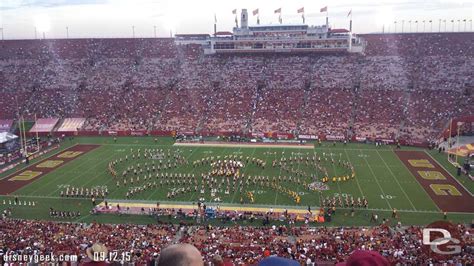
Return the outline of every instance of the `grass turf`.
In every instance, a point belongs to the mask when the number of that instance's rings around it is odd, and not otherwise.
[[[90,199],[64,199],[59,197],[60,190],[66,185],[78,187],[92,187],[107,186],[110,192],[108,198],[113,199],[124,199],[127,188],[122,186],[117,188],[114,180],[107,171],[107,164],[112,160],[123,157],[133,148],[159,148],[175,150],[180,149],[189,162],[208,156],[239,155],[261,158],[267,161],[266,170],[253,166],[248,166],[243,169],[246,175],[260,175],[277,176],[282,174],[280,168],[271,168],[271,160],[280,158],[282,151],[288,157],[291,153],[305,155],[314,151],[308,149],[211,147],[174,147],[172,138],[159,138],[156,144],[153,138],[141,137],[129,137],[119,138],[116,144],[112,138],[76,138],[72,141],[66,140],[62,145],[61,150],[76,143],[89,144],[101,144],[102,146],[57,169],[49,174],[18,190],[14,194],[19,196],[21,200],[38,202],[37,206],[16,206],[13,211],[13,217],[32,219],[49,219],[48,208],[52,207],[59,210],[80,210],[83,216],[74,220],[80,222],[94,221],[116,223],[130,222],[135,223],[149,223],[154,222],[152,218],[146,216],[130,215],[119,216],[113,215],[88,215],[92,206]],[[332,153],[335,159],[340,158],[351,163],[354,167],[357,175],[356,179],[345,182],[328,183],[330,189],[321,193],[325,196],[331,196],[335,194],[348,194],[356,198],[364,196],[369,200],[369,210],[357,210],[355,217],[347,216],[349,210],[340,209],[329,225],[368,225],[371,212],[376,212],[382,218],[390,216],[392,208],[397,208],[400,213],[401,221],[406,224],[426,224],[442,218],[441,213],[420,185],[394,153],[391,146],[376,148],[372,145],[350,143],[346,147],[341,144],[324,143],[315,147],[314,153]],[[264,188],[256,186],[249,189],[255,193],[255,205],[271,208],[278,205],[287,206],[295,205],[294,201],[286,195]],[[302,186],[288,183],[286,186],[301,193],[301,208],[311,204],[313,209],[320,205],[319,193],[309,191]],[[166,193],[172,188],[168,187],[149,190],[134,196],[132,200],[159,201],[166,200]],[[165,172],[189,173],[197,174],[205,170],[189,165]],[[193,202],[201,196],[192,192],[178,197],[173,200],[184,202]],[[449,219],[460,222],[470,222],[472,214],[454,214],[449,214]],[[222,196],[224,203],[238,203],[240,199],[239,193]],[[331,177],[335,174],[342,174],[343,170],[327,162],[326,166]],[[443,166],[452,172],[452,167],[435,154],[431,153]],[[0,210],[9,206],[1,204],[5,198],[6,202],[13,197],[2,196],[0,200]],[[205,199],[209,199],[207,191]],[[309,172],[310,168],[302,169]],[[142,164],[147,160],[141,159]],[[7,172],[0,177],[7,176]]]

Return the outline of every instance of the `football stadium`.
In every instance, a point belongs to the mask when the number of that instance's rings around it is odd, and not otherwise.
[[[72,3],[33,1],[26,7],[13,1],[4,5],[0,55],[0,263],[7,265],[22,265],[28,263],[76,265],[460,265],[472,265],[474,256],[474,39],[471,17],[423,19],[401,15],[378,29],[356,31],[356,8],[336,6],[333,19],[331,6],[289,8],[274,6],[227,8],[228,14],[214,14],[207,33],[199,32],[197,24],[182,33],[173,31],[157,34],[157,25],[152,35],[140,36],[132,25],[132,37],[73,37],[66,25],[65,36],[49,37],[44,22],[34,26],[34,37],[8,37],[7,15],[54,9],[59,18],[62,8],[98,8],[87,1]],[[228,29],[219,23],[216,15],[230,22]]]

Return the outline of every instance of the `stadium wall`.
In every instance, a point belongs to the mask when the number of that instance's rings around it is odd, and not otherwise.
[[[287,140],[293,139],[308,140],[335,141],[341,141],[348,138],[343,135],[331,135],[319,134],[321,135],[301,134],[297,135],[290,133],[271,132],[263,133],[247,133],[223,131],[214,132],[209,131],[205,132],[177,132],[187,136],[193,136],[197,135],[205,137],[220,136],[238,136],[250,138],[259,138],[263,137],[272,139]],[[93,137],[100,136],[107,137],[116,136],[120,137],[131,136],[139,136],[174,137],[178,133],[175,131],[145,130],[105,130],[103,131],[82,131],[60,132],[51,132],[52,136],[58,137],[65,136],[67,137],[72,136],[78,136]],[[407,140],[403,139],[371,138],[358,136],[354,136],[349,140],[352,142],[368,143],[379,142],[386,144],[391,144],[391,145],[399,143],[400,145],[427,148],[431,145],[427,142]]]

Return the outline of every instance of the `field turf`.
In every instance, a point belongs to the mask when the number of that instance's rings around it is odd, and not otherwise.
[[[118,138],[116,144],[112,138],[77,138],[65,141],[59,149],[43,157],[47,158],[60,151],[78,144],[96,144],[100,146],[61,166],[8,195],[0,196],[0,210],[12,206],[7,204],[16,196],[22,201],[36,201],[35,206],[13,206],[13,217],[30,219],[50,219],[48,211],[49,207],[66,211],[78,210],[84,215],[71,221],[88,222],[95,221],[117,223],[153,223],[153,219],[147,216],[133,215],[89,215],[92,205],[90,199],[60,198],[60,192],[66,186],[90,188],[95,187],[107,187],[109,191],[108,200],[125,200],[125,195],[128,188],[123,186],[116,188],[116,182],[107,170],[108,162],[130,154],[130,149],[160,149],[181,150],[182,155],[191,163],[166,172],[177,173],[199,173],[200,169],[192,167],[192,161],[211,156],[237,155],[261,158],[267,162],[267,166],[264,170],[255,166],[247,166],[241,170],[247,175],[260,175],[277,176],[283,174],[280,168],[270,167],[273,159],[279,160],[281,156],[304,156],[308,153],[329,154],[336,159],[350,162],[355,167],[356,179],[343,182],[328,182],[329,190],[322,191],[322,196],[349,195],[355,197],[367,197],[369,204],[369,209],[356,209],[355,217],[350,217],[348,209],[339,209],[330,225],[370,225],[370,214],[376,212],[381,218],[389,218],[394,207],[399,211],[402,224],[426,224],[443,218],[441,211],[409,170],[396,155],[391,146],[376,147],[368,144],[342,144],[324,143],[312,149],[255,147],[250,148],[234,147],[174,147],[172,138],[159,138],[156,143],[153,138],[143,137]],[[299,206],[287,195],[257,186],[248,189],[254,193],[256,202],[250,205],[266,208],[281,206],[291,208],[306,208],[309,204],[314,210],[320,206],[320,193],[310,191],[302,185],[287,184],[288,187],[298,192],[302,196]],[[131,201],[165,202],[170,186],[157,189],[151,189],[132,197]],[[449,220],[469,223],[474,218],[474,213],[448,213]],[[194,202],[202,195],[192,192],[177,197],[171,200],[182,202]],[[223,204],[239,204],[240,196],[237,191],[228,195],[222,195]],[[427,152],[452,174],[454,170],[444,157],[433,152]],[[330,163],[326,164],[330,176],[342,174],[343,170]],[[0,176],[0,178],[11,178],[11,174],[26,166],[22,165]],[[472,193],[473,189],[472,183],[462,180],[464,187]],[[206,192],[206,201],[211,199]],[[404,147],[403,150],[418,149]],[[147,161],[141,158],[142,164]],[[33,164],[41,158],[31,162]]]

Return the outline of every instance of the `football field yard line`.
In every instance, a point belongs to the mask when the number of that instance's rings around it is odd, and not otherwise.
[[[275,192],[275,196],[274,205],[276,205],[277,200],[278,196],[278,192]],[[279,174],[280,176],[282,172],[282,167],[280,167]],[[282,152],[283,152],[284,155],[286,149],[284,147]],[[266,156],[268,157],[268,152]],[[281,158],[284,156],[282,155],[280,158]],[[275,153],[275,157],[276,159],[276,155]]]
[[[236,191],[234,191],[231,201],[231,203],[233,203],[236,195],[239,191],[240,187],[240,182],[236,189]],[[256,150],[254,147],[253,151],[249,157],[250,158],[252,158]],[[243,172],[242,174],[246,174],[245,173],[248,168],[246,167]],[[239,148],[239,152],[241,149],[242,148]],[[242,185],[243,183],[243,178],[242,180]]]
[[[52,185],[58,185],[56,181],[60,178],[60,175],[56,175],[58,176],[54,176],[52,179],[42,186],[41,186],[32,192],[34,194],[38,191],[43,189],[53,182],[55,183]],[[71,169],[66,171],[68,174],[70,170],[80,168],[85,164],[95,158],[95,156],[91,156],[90,154],[82,158],[85,160],[85,161],[81,163],[76,166],[71,168]],[[48,174],[56,174],[61,171],[58,169],[60,168],[56,169],[52,172]],[[100,151],[100,147],[98,148],[100,153],[104,153],[104,151]],[[67,179],[68,182],[71,179]],[[51,193],[47,195],[51,195]],[[41,180],[40,178],[38,181]],[[34,185],[34,183],[31,184]],[[79,171],[82,172],[84,171]]]
[[[55,182],[56,183],[52,184],[57,186],[56,182],[59,177],[59,175],[57,176],[53,176],[55,175],[66,167],[70,167],[69,163],[74,162],[72,161],[77,160],[77,158],[73,160],[72,160],[67,163],[60,166],[52,171],[46,175],[34,181],[26,186],[18,190],[22,190],[31,186],[35,189],[27,194],[36,194],[36,192],[41,190],[43,189],[53,182]],[[90,154],[89,152],[97,151],[99,150],[100,152],[100,147],[97,148],[97,149],[89,151],[88,154],[83,154],[85,155],[81,158],[85,160],[85,161],[86,162],[82,163],[75,167],[74,167],[70,169],[75,169],[87,162],[91,160],[91,158],[89,158]],[[37,182],[38,183],[46,177],[50,176],[48,175],[53,175],[51,180],[46,182],[44,185],[36,187]],[[69,173],[69,170],[65,171]]]
[[[190,155],[186,157],[188,158],[187,159],[188,163],[191,163],[188,160],[191,158],[194,153],[200,149],[199,147],[195,149],[194,148]],[[155,188],[153,192],[147,197],[147,200],[151,200],[152,198],[158,190],[158,189]],[[191,173],[194,173],[195,169],[194,167]],[[195,193],[193,193],[191,197],[191,198],[193,197]]]
[[[443,166],[445,165],[443,165],[434,158],[428,152],[424,151],[429,157],[433,160],[447,173],[462,187],[463,187],[466,192],[472,197],[474,197],[474,195],[456,178]]]
[[[376,151],[378,155],[382,160],[386,167],[389,171],[392,176],[395,180],[398,185],[410,203],[413,209],[416,211],[416,208],[411,200],[404,189],[403,188],[399,182],[397,178],[392,171],[385,161],[377,149]]]
[[[355,179],[360,192],[361,192],[361,194],[365,199],[365,196],[361,188],[360,183],[359,184],[357,173]],[[350,157],[345,149],[345,153],[349,163],[354,166],[351,161],[350,158]]]
[[[419,186],[421,190],[425,192],[426,195],[430,200],[439,212],[443,212],[442,211],[438,206],[433,200],[428,193],[421,184],[418,180],[411,172],[409,168],[402,162],[402,164],[407,171],[409,173]],[[400,158],[396,157],[400,160]]]
[[[205,148],[203,147],[195,147],[198,149],[193,150],[193,151],[189,157],[188,155],[188,159],[190,159],[194,153],[196,151],[202,148]],[[189,201],[193,201],[193,199],[196,193],[201,193],[200,192],[196,192],[196,191],[192,193],[189,199]],[[149,196],[149,198],[153,196],[157,191],[156,189],[152,194],[152,195]],[[193,167],[192,173],[194,173],[196,169],[197,168]],[[198,189],[200,189],[199,186],[198,184]],[[224,150],[227,148],[222,149]],[[219,157],[221,155],[220,153]],[[211,150],[213,150],[212,148]],[[217,158],[217,155],[216,156]]]
[[[380,190],[384,196],[384,198],[390,209],[393,209],[387,198],[385,197],[386,193],[383,190],[383,189],[378,181],[378,180],[372,168],[368,162],[366,158],[367,157],[362,156],[368,167],[378,186]],[[364,155],[361,150],[360,153],[362,155]]]
[[[331,162],[334,173],[334,176],[337,176],[337,173],[335,165],[333,162],[333,153],[330,149]],[[342,195],[342,191],[338,181],[338,178],[337,178],[335,183],[337,183],[337,186],[339,191],[339,195]]]
[[[112,152],[107,158],[108,159],[98,159],[98,162],[91,165],[88,169],[81,174],[67,180],[71,183],[71,184],[80,177],[81,177],[89,173],[90,172],[97,166],[105,161],[106,162],[116,154]],[[82,185],[80,186],[84,187],[92,181],[98,179],[96,178],[100,177],[100,173],[99,175],[97,175],[93,178]],[[90,161],[84,161],[86,162],[82,163],[76,167],[75,168],[81,167],[85,164],[89,162]],[[57,189],[50,193],[49,195],[53,194],[60,190],[62,188],[57,188]],[[107,152],[110,152],[106,149],[104,149],[104,153],[107,154]],[[59,176],[59,174],[58,176],[55,180],[60,177]],[[73,186],[75,185],[70,185]]]
[[[115,179],[109,176],[108,175],[108,171],[106,171],[106,176],[104,177],[109,179],[103,184],[100,186],[106,186],[110,183],[114,181]],[[99,175],[96,176],[87,182],[83,185],[81,186],[85,187],[92,182],[98,180],[96,179],[103,177]],[[110,160],[110,158],[115,156],[116,155],[112,150],[112,156],[107,157],[107,159],[106,161]],[[104,170],[106,170],[105,168]],[[110,191],[109,192],[110,194]]]

